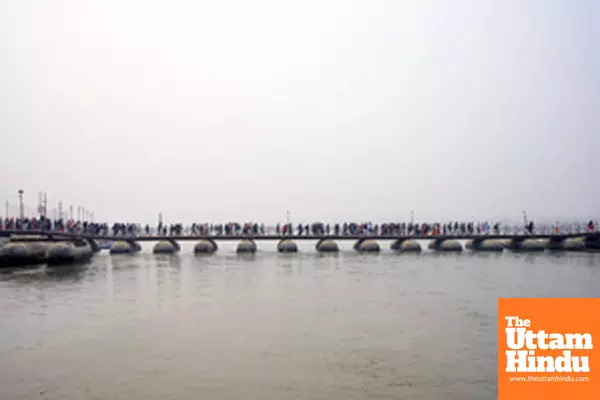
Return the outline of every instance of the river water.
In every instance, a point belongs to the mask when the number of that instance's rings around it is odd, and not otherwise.
[[[142,253],[131,256],[98,255],[87,265],[0,274],[0,398],[7,399],[363,399],[495,399],[497,382],[496,323],[497,297],[600,297],[600,254],[576,253],[544,254],[444,254],[396,255],[390,252],[360,255],[351,250],[351,243],[344,243],[339,255],[318,255],[311,242],[300,243],[300,254],[276,254],[275,243],[258,242],[262,251],[253,256],[238,256],[233,252],[235,244],[226,243],[214,255],[197,257],[192,254],[192,244],[185,243],[179,256],[153,256],[147,243]]]

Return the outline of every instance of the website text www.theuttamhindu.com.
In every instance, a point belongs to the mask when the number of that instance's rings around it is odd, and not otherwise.
[[[521,382],[525,383],[530,382],[570,382],[574,383],[589,382],[589,377],[571,376],[525,376],[523,377],[509,377],[509,381],[517,383],[517,382]]]

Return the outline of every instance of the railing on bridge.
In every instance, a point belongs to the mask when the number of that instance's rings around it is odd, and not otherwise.
[[[598,230],[583,229],[576,231],[535,231],[531,233],[527,232],[454,232],[421,234],[414,232],[385,233],[375,232],[364,232],[318,233],[305,233],[301,234],[292,232],[282,233],[250,233],[236,232],[228,234],[179,234],[163,235],[139,233],[127,234],[120,233],[114,234],[100,234],[93,232],[50,230],[0,230],[0,236],[15,236],[38,235],[60,237],[85,237],[99,239],[115,240],[121,238],[126,239],[157,240],[170,238],[176,240],[189,240],[205,238],[228,240],[247,238],[278,240],[282,238],[305,239],[312,239],[316,240],[324,238],[345,239],[369,238],[386,239],[419,239],[452,238],[459,239],[482,238],[502,238],[525,237],[537,238],[560,237],[569,237],[600,234]]]

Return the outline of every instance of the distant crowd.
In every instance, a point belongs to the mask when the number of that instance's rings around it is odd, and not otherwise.
[[[503,225],[501,223],[475,222],[421,223],[389,223],[374,224],[370,222],[358,223],[354,222],[330,223],[317,222],[306,224],[294,224],[290,223],[271,225],[250,222],[242,223],[231,222],[225,223],[196,223],[185,225],[181,223],[169,224],[160,223],[155,227],[133,223],[99,223],[86,221],[56,220],[40,217],[41,218],[8,219],[0,220],[0,231],[27,231],[60,232],[101,236],[144,236],[153,235],[176,236],[213,236],[274,235],[324,236],[328,235],[343,236],[370,235],[393,236],[429,236],[458,234],[462,235],[489,234],[512,234],[520,232],[529,234],[596,231],[597,225],[591,220],[586,224],[556,224],[552,226],[545,226],[538,230],[532,220],[522,227]]]

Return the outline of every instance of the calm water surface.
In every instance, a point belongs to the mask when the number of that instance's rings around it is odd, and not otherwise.
[[[0,274],[0,398],[5,399],[391,399],[496,399],[496,298],[501,297],[600,297],[600,254],[447,254],[395,255],[384,251],[379,255],[360,255],[351,251],[349,243],[339,255],[318,255],[309,243],[302,243],[299,255],[281,255],[272,251],[276,244],[259,243],[264,250],[253,256],[238,257],[227,243],[213,256],[195,257],[191,252],[192,244],[185,244],[179,256],[153,256],[148,243],[143,253],[133,256],[112,256],[102,253],[85,266]]]

